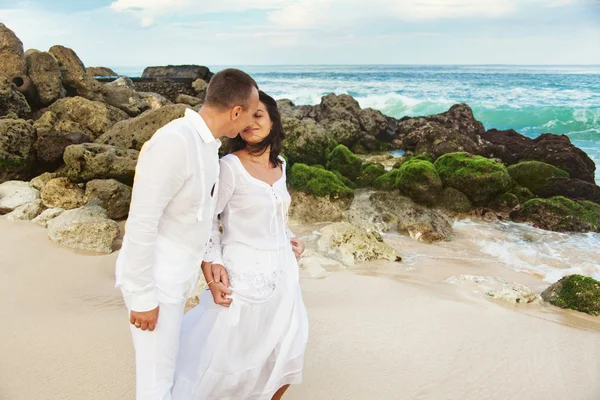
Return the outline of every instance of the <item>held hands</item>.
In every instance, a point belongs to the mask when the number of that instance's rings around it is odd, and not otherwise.
[[[202,262],[202,270],[214,300],[215,304],[221,305],[228,308],[233,300],[226,297],[233,292],[229,289],[229,281],[227,272],[224,266],[219,264],[213,264],[210,262]]]
[[[305,245],[304,244],[300,239],[296,238],[291,238],[290,241],[292,248],[293,252],[297,259],[301,256],[305,249]]]
[[[154,309],[149,311],[143,312],[130,311],[130,323],[135,326],[135,327],[144,331],[154,331],[155,327],[156,327],[159,313],[159,306]]]

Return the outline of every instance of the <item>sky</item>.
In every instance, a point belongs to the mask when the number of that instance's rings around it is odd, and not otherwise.
[[[0,0],[0,21],[14,31],[27,48],[46,50],[56,43],[73,48],[87,66],[132,67],[172,64],[228,65],[235,66],[253,65],[326,64],[340,65],[357,64],[600,64],[600,0],[50,0]]]

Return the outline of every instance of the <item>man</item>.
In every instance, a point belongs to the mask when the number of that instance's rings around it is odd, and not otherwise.
[[[122,248],[116,263],[116,281],[123,294],[129,313],[136,358],[136,400],[170,400],[179,343],[180,328],[187,294],[197,282],[200,266],[210,234],[218,187],[219,166],[218,159],[219,137],[234,137],[251,122],[259,101],[257,83],[241,70],[228,69],[218,73],[211,79],[204,104],[198,113],[188,109],[183,117],[173,121],[157,131],[143,147],[138,161],[129,216]],[[232,301],[225,296],[230,293],[226,273],[222,266],[216,265],[207,271],[207,278],[214,281],[209,286],[216,303],[226,306]]]

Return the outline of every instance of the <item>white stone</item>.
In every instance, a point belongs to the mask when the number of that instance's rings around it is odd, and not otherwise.
[[[32,220],[32,222],[37,224],[45,228],[46,228],[49,221],[57,217],[65,211],[64,209],[60,208],[51,208],[44,211],[39,215]]]
[[[482,293],[490,297],[512,303],[537,303],[542,301],[539,294],[533,290],[525,286],[502,278],[485,276],[464,275],[449,277],[446,282],[461,286],[466,286],[476,293]]]
[[[18,181],[8,181],[0,184],[0,214],[6,214],[25,204],[32,202],[39,199],[40,195],[38,190],[30,186],[28,182]]]
[[[20,206],[6,216],[8,220],[31,220],[38,216],[45,208],[43,205],[42,201],[38,199],[32,202]]]

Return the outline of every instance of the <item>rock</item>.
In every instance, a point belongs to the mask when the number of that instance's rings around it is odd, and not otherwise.
[[[26,54],[26,58],[28,69],[28,73],[37,90],[37,97],[42,106],[48,106],[57,100],[66,96],[66,91],[62,83],[62,74],[58,63],[54,56],[47,52],[31,52]]]
[[[203,102],[206,96],[208,85],[208,84],[205,80],[201,79],[196,79],[192,84],[192,86],[198,98],[200,98]]]
[[[401,193],[411,198],[413,201],[427,205],[433,205],[437,202],[442,191],[442,181],[436,169],[432,163],[424,160],[414,159],[404,163],[399,169],[396,182],[396,186]]]
[[[532,199],[528,201],[519,209],[515,210],[510,213],[510,218],[515,222],[529,222],[538,228],[560,232],[600,232],[600,205],[587,201],[574,201],[562,196],[558,196],[547,199]]]
[[[374,183],[374,188],[381,190],[390,191],[398,188],[397,187],[396,184],[399,173],[399,168],[389,171],[377,178]]]
[[[568,172],[562,170],[552,165],[537,161],[524,161],[517,164],[512,165],[506,169],[510,175],[520,186],[528,188],[533,192],[545,185],[553,178],[568,178],[569,176]]]
[[[507,192],[501,195],[495,200],[491,204],[494,209],[501,210],[507,210],[509,211],[513,209],[521,203],[519,199],[515,194]]]
[[[139,152],[135,150],[129,150],[112,146],[93,143],[88,144],[74,145],[67,147],[64,154],[64,159],[66,166],[66,175],[72,182],[86,182],[95,179],[115,179],[128,185],[132,185]]]
[[[96,143],[115,146],[127,149],[141,150],[143,144],[151,138],[157,130],[175,119],[183,117],[185,110],[189,107],[182,105],[168,105],[155,110],[149,110],[137,117],[120,122],[116,124],[104,134],[97,139]]]
[[[93,180],[88,182],[86,186],[85,201],[98,200],[101,206],[106,209],[108,218],[115,219],[122,219],[128,215],[132,192],[132,188],[113,179],[109,179],[107,180]]]
[[[595,184],[585,181],[577,179],[565,178],[554,178],[547,181],[545,185],[538,188],[534,193],[540,197],[546,198],[560,196],[578,200],[588,200],[596,203],[600,203],[600,187]]]
[[[92,142],[90,137],[81,133],[69,133],[63,134],[55,132],[40,135],[34,145],[38,160],[47,170],[51,170],[55,169],[63,163],[63,158],[64,150],[69,146],[75,144],[89,143]]]
[[[16,181],[8,181],[0,184],[0,214],[5,214],[10,212],[25,204],[33,202],[39,199],[40,195],[38,190],[30,186],[28,182]]]
[[[300,163],[292,165],[290,176],[287,183],[295,190],[304,192],[319,197],[350,198],[353,196],[353,191],[342,183],[335,174],[330,171],[315,167],[311,167]]]
[[[373,260],[401,261],[401,258],[396,251],[384,243],[381,235],[376,232],[368,232],[347,222],[339,222],[327,226],[321,230],[322,236],[318,241],[318,247],[321,252],[347,266],[353,266],[357,263]]]
[[[532,148],[534,144],[533,140],[511,129],[503,131],[495,129],[491,129],[481,134],[482,138],[490,143],[490,156],[501,159],[506,165],[510,165],[518,163],[523,157],[524,154]]]
[[[520,203],[524,203],[535,196],[533,194],[529,189],[519,186],[515,186],[506,193],[511,193],[515,195]]]
[[[0,117],[5,116],[10,116],[22,118],[28,117],[31,113],[31,109],[25,96],[14,88],[15,87],[2,77],[0,77]]]
[[[193,80],[202,79],[208,82],[213,75],[207,67],[195,65],[170,65],[166,66],[158,66],[148,67],[143,71],[142,78],[149,78],[160,79],[158,78],[179,79],[184,78]]]
[[[101,85],[87,73],[84,64],[72,49],[58,45],[50,48],[49,51],[56,59],[60,68],[62,78],[62,82],[67,92],[68,96],[80,96],[92,100],[97,100],[102,101],[103,99],[100,93]]]
[[[48,221],[48,233],[49,237],[53,242],[77,249],[92,251],[102,253],[111,253],[113,241],[119,236],[119,228],[116,222],[107,218],[105,210],[99,206],[86,206],[79,208],[65,211],[57,217]]]
[[[298,261],[299,267],[307,273],[309,277],[316,279],[321,279],[325,278],[329,275],[327,271],[324,267],[324,265],[332,265],[338,267],[344,267],[341,263],[336,260],[326,257],[320,255],[316,252],[306,249],[302,256]]]
[[[153,110],[158,109],[166,105],[173,104],[168,99],[159,94],[150,92],[137,92],[138,96],[145,102],[149,105],[149,109]]]
[[[459,152],[464,152],[487,155],[489,143],[483,140],[480,135],[485,132],[483,125],[474,118],[471,108],[465,104],[455,104],[446,112],[426,117],[405,117],[399,120],[397,125],[398,133],[402,139],[403,148],[418,154],[430,153],[436,158],[448,153]]]
[[[305,120],[300,120],[293,118],[282,118],[282,123],[286,138],[283,143],[283,149],[285,154],[288,158],[290,164],[303,163],[310,165],[318,164],[325,165],[327,161],[327,156],[335,147],[338,143],[323,128],[314,121],[309,119]]]
[[[437,159],[434,164],[445,187],[452,187],[466,194],[475,205],[485,205],[491,202],[499,195],[508,191],[513,185],[512,180],[507,171],[505,166],[492,160],[482,157],[462,152],[464,153],[449,153]]]
[[[341,220],[345,211],[349,208],[351,202],[351,198],[345,197],[330,197],[332,196],[320,197],[315,196],[305,193],[292,191],[292,202],[289,211],[290,218],[296,219],[303,223],[334,222]]]
[[[381,214],[381,218],[389,224],[396,224],[398,232],[402,233],[406,233],[411,237],[419,241],[430,243],[449,240],[452,234],[452,221],[447,217],[438,211],[434,210],[415,204],[408,198],[389,192],[378,192],[371,195],[371,200],[377,211]]]
[[[386,173],[385,167],[381,164],[376,163],[364,164],[360,177],[357,180],[357,184],[362,187],[366,187],[373,186],[378,178]]]
[[[547,133],[542,135],[535,139],[533,147],[523,154],[523,159],[541,161],[555,166],[569,173],[571,178],[583,180],[591,183],[595,183],[594,179],[596,166],[593,160],[582,150],[574,146],[567,135],[556,135]]]
[[[370,190],[360,189],[355,192],[355,196],[348,210],[343,213],[343,220],[363,229],[369,232],[387,232],[391,230],[391,227],[388,221],[384,219],[373,203],[371,199],[374,192]]]
[[[55,178],[47,182],[41,191],[41,198],[45,207],[50,208],[60,208],[68,210],[77,208],[83,206],[85,203],[85,193],[82,187],[69,181],[67,178],[62,177],[60,178]]]
[[[113,87],[123,87],[135,90],[135,85],[131,79],[125,76],[121,76],[114,81],[104,84],[104,86]]]
[[[362,155],[360,156],[363,161],[364,165],[373,164],[373,163],[382,165],[389,170],[395,166],[399,159],[391,155],[390,153],[386,152],[387,153],[372,154]]]
[[[45,228],[46,228],[49,221],[55,218],[64,212],[65,210],[61,208],[50,208],[52,209],[47,209],[44,211],[39,215],[32,220],[32,222]]]
[[[203,103],[203,100],[197,97],[187,95],[183,94],[179,94],[176,98],[175,102],[181,104],[185,104],[193,107],[199,105]]]
[[[472,204],[468,197],[463,193],[456,189],[449,187],[442,190],[441,197],[440,206],[444,209],[452,212],[459,213],[465,213],[469,212],[472,208]]]
[[[96,139],[108,130],[117,122],[127,119],[128,115],[124,112],[112,106],[99,102],[86,99],[82,97],[71,97],[58,100],[49,107],[45,109],[46,112],[33,124],[39,134],[54,132],[61,133],[82,133],[88,136],[92,139]]]
[[[586,313],[595,316],[600,315],[600,282],[591,278],[579,275],[571,275],[563,278],[556,283],[547,288],[541,295],[544,300],[555,306],[565,309],[571,309]]]
[[[86,72],[89,76],[93,77],[97,76],[102,77],[109,77],[118,76],[118,74],[111,69],[106,67],[86,67]]]
[[[362,160],[351,152],[346,146],[340,144],[334,148],[327,158],[327,169],[338,171],[345,177],[354,182],[362,173]]]
[[[13,31],[8,28],[2,23],[0,23],[0,76],[5,77],[20,93],[28,93],[31,88],[31,81],[27,74],[27,69],[22,42],[20,40]]]
[[[525,304],[530,303],[536,303],[540,302],[540,297],[535,291],[523,285],[500,278],[485,276],[461,275],[448,278],[446,282],[462,286],[468,286],[476,293],[483,293],[488,296],[493,298],[511,303]]]
[[[294,103],[290,100],[288,99],[281,99],[277,100],[277,106],[279,111],[282,118],[296,118],[296,107]]]
[[[34,167],[35,169],[36,155],[33,146],[36,140],[36,132],[33,126],[29,122],[19,119],[0,119],[0,183],[10,180],[27,180],[31,178]]]
[[[349,120],[333,120],[331,121],[327,121],[326,129],[327,133],[331,135],[337,142],[343,145],[352,147],[356,146],[361,138],[361,132],[360,127],[357,123],[353,123]]]
[[[146,110],[150,109],[149,103],[142,98],[139,94],[132,89],[124,86],[113,86],[105,84],[101,87],[101,91],[105,103],[120,110],[125,112],[128,116],[133,117],[137,116]]]
[[[59,177],[59,173],[54,173],[46,172],[34,178],[30,181],[30,186],[31,186],[38,190],[42,190],[49,181],[58,177]]]
[[[45,208],[42,203],[39,199],[34,201],[20,206],[6,216],[8,220],[31,220],[38,216]]]

